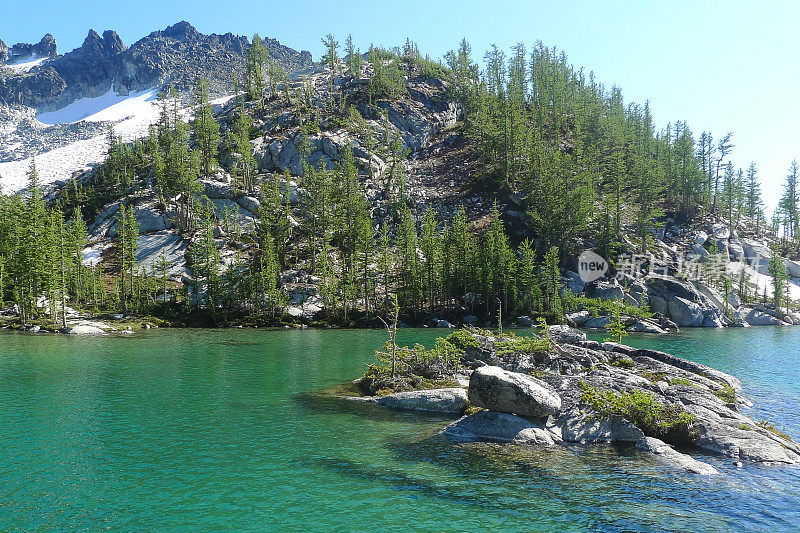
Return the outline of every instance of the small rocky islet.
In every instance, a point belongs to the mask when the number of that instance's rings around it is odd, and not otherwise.
[[[539,335],[519,336],[514,333],[498,334],[475,328],[464,328],[438,341],[435,350],[397,348],[395,352],[396,371],[393,376],[386,358],[383,365],[371,365],[365,375],[353,382],[365,396],[347,396],[350,400],[375,403],[388,408],[461,415],[438,433],[455,443],[480,442],[549,447],[570,444],[617,444],[648,452],[668,465],[701,475],[719,474],[714,466],[694,458],[693,454],[722,456],[738,467],[744,462],[787,465],[800,463],[800,446],[768,422],[754,420],[740,412],[740,407],[753,405],[740,394],[740,380],[715,369],[656,350],[635,348],[617,343],[588,340],[582,331],[563,325],[550,326]]]

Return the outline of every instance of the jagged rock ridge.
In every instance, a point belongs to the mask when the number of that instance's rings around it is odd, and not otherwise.
[[[36,56],[42,58],[46,57],[53,58],[57,56],[57,45],[55,39],[52,34],[48,33],[37,44],[20,43],[14,44],[10,49],[0,38],[0,62],[14,62],[24,58]]]
[[[200,75],[208,79],[213,94],[231,86],[231,80],[242,72],[244,56],[250,45],[248,38],[229,33],[204,35],[187,22],[182,21],[161,31],[155,31],[127,48],[115,31],[107,30],[101,36],[91,29],[81,47],[61,56],[56,56],[56,40],[49,34],[37,45],[17,44],[9,50],[4,44],[0,46],[0,60],[7,62],[30,56],[52,58],[26,71],[20,72],[0,69],[0,105],[23,105],[44,110],[58,109],[82,97],[97,96],[107,91],[112,86],[121,93],[171,85],[182,91],[189,89]],[[312,59],[309,51],[298,52],[281,44],[275,39],[265,39],[264,44],[271,56],[289,71],[310,65]]]

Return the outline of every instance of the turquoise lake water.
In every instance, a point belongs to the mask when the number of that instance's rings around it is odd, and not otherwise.
[[[453,445],[433,436],[449,418],[397,412],[335,400],[313,392],[358,377],[385,335],[378,331],[153,330],[128,337],[79,338],[12,333],[0,334],[0,530],[248,531],[505,530],[785,531],[800,529],[800,468],[746,465],[739,470],[727,459],[707,457],[724,474],[707,478],[668,469],[629,448],[568,446],[544,449],[486,445]],[[688,331],[676,336],[627,338],[629,344],[663,349],[734,374],[742,380],[745,395],[756,404],[745,414],[771,420],[797,440],[800,434],[800,328],[762,328]],[[430,343],[441,330],[402,330],[400,341]]]

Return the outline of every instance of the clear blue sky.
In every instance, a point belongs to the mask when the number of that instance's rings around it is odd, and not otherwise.
[[[116,2],[3,0],[0,4],[0,36],[7,44],[38,41],[46,31],[54,35],[62,53],[80,45],[90,27],[96,30],[115,29],[127,45],[149,33],[185,18],[203,32],[269,35],[294,48],[310,50],[316,59],[321,55],[320,36],[331,31],[342,41],[351,32],[357,45],[366,50],[370,43],[395,46],[410,37],[419,43],[421,50],[437,58],[467,36],[478,59],[492,42],[505,49],[520,41],[532,45],[537,39],[565,50],[573,64],[591,69],[606,86],[620,85],[627,102],[649,99],[659,128],[668,121],[687,120],[696,137],[705,128],[718,138],[727,131],[734,131],[734,164],[745,168],[751,160],[757,162],[767,203],[774,206],[791,160],[800,156],[796,127],[800,122],[800,109],[795,99],[800,80],[796,55],[800,49],[800,2],[692,1],[655,2],[517,1],[362,1],[340,2],[313,0],[285,2],[142,0]]]

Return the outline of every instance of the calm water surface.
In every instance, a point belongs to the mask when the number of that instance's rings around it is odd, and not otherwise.
[[[800,529],[800,472],[796,468],[747,466],[740,469],[715,456],[706,459],[723,471],[723,476],[704,478],[667,469],[630,449],[572,446],[543,449],[480,445],[454,446],[433,436],[449,419],[396,412],[334,400],[314,392],[357,377],[385,337],[378,331],[211,331],[157,330],[129,337],[73,338],[46,335],[0,334],[0,530],[300,530],[304,531],[403,530],[633,530],[774,531]],[[666,350],[737,375],[756,406],[746,414],[772,420],[796,439],[800,438],[800,328],[753,328],[747,329],[688,331],[678,336],[627,338],[630,344]],[[439,332],[433,330],[403,330],[401,341],[430,343]]]

